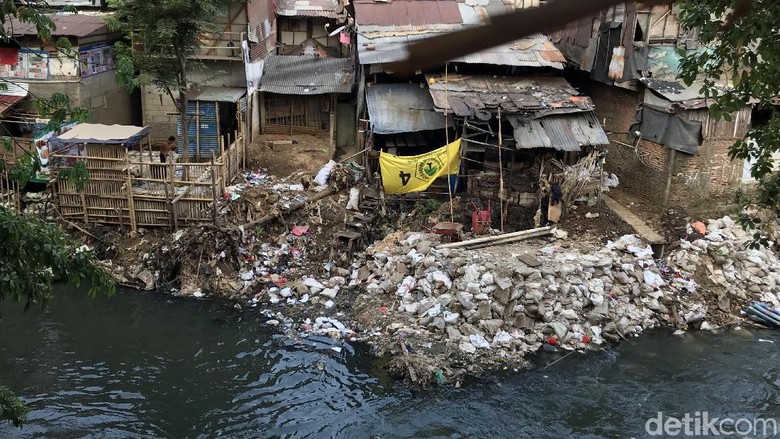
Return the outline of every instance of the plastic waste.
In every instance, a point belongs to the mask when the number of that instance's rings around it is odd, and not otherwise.
[[[347,203],[346,209],[351,210],[355,210],[355,211],[359,210],[360,189],[356,187],[350,188],[349,199]]]
[[[322,186],[327,185],[328,180],[333,169],[337,164],[334,160],[330,160],[329,162],[325,164],[317,174],[313,180],[315,184]]]
[[[439,369],[438,369],[434,371],[434,375],[437,383],[437,385],[441,385],[445,384],[446,381],[443,372]]]

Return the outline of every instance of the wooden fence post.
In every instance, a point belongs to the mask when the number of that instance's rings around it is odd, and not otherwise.
[[[211,181],[213,201],[213,211],[212,215],[213,219],[213,224],[216,225],[217,223],[217,199],[216,182],[214,153],[212,150],[211,155]]]

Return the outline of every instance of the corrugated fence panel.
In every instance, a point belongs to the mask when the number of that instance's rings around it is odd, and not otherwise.
[[[191,118],[188,130],[188,150],[191,156],[199,155],[202,157],[210,156],[211,152],[219,156],[219,139],[217,121],[217,103],[212,101],[189,101],[187,114]],[[182,127],[181,118],[177,117],[177,132],[181,140]]]

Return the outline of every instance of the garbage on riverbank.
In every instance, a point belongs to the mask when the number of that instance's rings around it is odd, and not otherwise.
[[[743,322],[740,311],[752,299],[780,307],[780,265],[774,251],[746,249],[749,236],[729,216],[690,227],[665,258],[654,259],[652,248],[633,235],[605,234],[609,239],[584,239],[580,232],[567,233],[567,221],[558,228],[529,234],[529,239],[517,243],[490,237],[483,248],[443,246],[441,235],[424,231],[431,218],[447,217],[440,208],[410,209],[411,215],[384,215],[380,196],[360,181],[360,167],[332,166],[328,187],[315,185],[310,176],[294,175],[282,180],[257,170],[230,187],[218,206],[220,221],[215,225],[193,227],[173,233],[145,237],[143,232],[126,245],[114,266],[118,278],[144,289],[162,288],[182,296],[227,298],[240,307],[261,310],[272,325],[295,337],[311,334],[369,342],[377,354],[391,357],[388,367],[393,374],[421,385],[450,381],[491,368],[523,368],[527,356],[540,350],[561,352],[596,349],[660,325],[688,329],[711,329]],[[420,209],[419,219],[409,220]]]

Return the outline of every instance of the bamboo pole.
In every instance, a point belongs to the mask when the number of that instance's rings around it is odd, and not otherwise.
[[[217,199],[216,182],[216,178],[214,166],[214,153],[212,150],[211,155],[211,180],[212,184],[213,206],[213,210],[212,215],[213,223],[216,227],[217,221]]]
[[[341,190],[330,187],[329,188],[317,194],[312,197],[292,205],[287,209],[278,211],[268,214],[257,220],[244,224],[245,228],[262,225],[283,215],[289,213],[299,210],[309,204],[340,192]]]
[[[503,234],[504,231],[504,224],[505,220],[504,213],[504,205],[506,196],[504,192],[503,166],[502,153],[502,124],[501,107],[497,106],[498,128],[498,144],[499,166],[499,176],[500,180],[499,189],[500,215],[500,229]]]
[[[137,226],[135,212],[134,200],[132,182],[131,174],[129,165],[126,162],[126,179],[127,193],[128,213],[131,226],[131,230],[134,234],[137,230]],[[128,155],[126,150],[125,155],[126,160],[128,159]],[[121,213],[120,216],[121,219]]]
[[[470,250],[494,246],[509,244],[517,242],[528,239],[544,236],[552,233],[548,231],[541,231],[517,237],[512,237],[489,242],[472,245],[465,247]]]
[[[523,237],[530,237],[537,233],[541,233],[546,234],[551,232],[551,228],[548,226],[532,229],[531,229],[494,236],[478,238],[470,240],[452,243],[441,244],[436,247],[439,249],[463,247],[478,244],[496,241],[504,240],[508,238]]]

